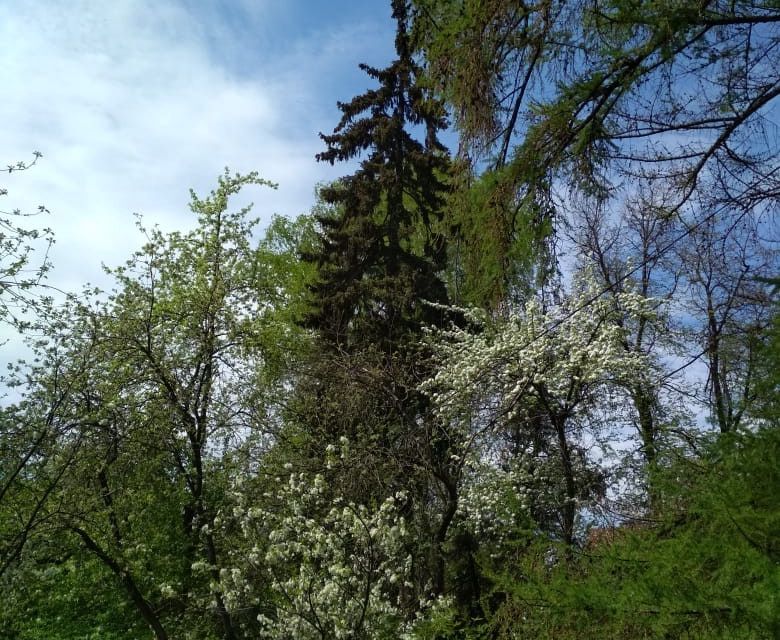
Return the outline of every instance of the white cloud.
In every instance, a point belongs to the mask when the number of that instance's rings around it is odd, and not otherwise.
[[[273,212],[295,215],[311,207],[315,182],[346,173],[348,169],[316,164],[312,156],[323,147],[316,132],[332,129],[338,118],[335,99],[349,99],[353,93],[324,95],[325,91],[368,86],[355,66],[392,47],[392,27],[380,13],[376,22],[326,24],[319,30],[272,39],[287,43],[272,50],[251,47],[252,20],[273,32],[269,4],[234,2],[225,10],[196,11],[177,1],[126,0],[62,2],[54,0],[31,3],[0,3],[0,75],[5,97],[0,104],[0,120],[4,144],[0,163],[27,158],[37,148],[45,157],[34,170],[0,179],[10,192],[3,205],[31,210],[43,202],[53,211],[50,222],[57,235],[52,283],[71,291],[87,281],[101,282],[100,263],[120,264],[141,242],[133,227],[133,211],[166,229],[187,227],[191,222],[186,205],[189,187],[205,193],[225,166],[244,172],[257,169],[262,176],[281,183],[278,192],[253,192],[257,215],[267,219]],[[230,29],[240,19],[251,21],[238,32]],[[246,66],[238,72],[236,61],[245,54]]]

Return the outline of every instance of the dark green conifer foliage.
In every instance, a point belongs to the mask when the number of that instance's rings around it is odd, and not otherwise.
[[[410,553],[414,560],[414,585],[406,596],[411,604],[431,590],[442,594],[445,580],[445,543],[457,504],[455,469],[446,430],[431,413],[428,399],[416,387],[431,371],[421,339],[423,327],[444,321],[442,306],[449,302],[444,275],[447,265],[447,233],[444,213],[450,167],[448,154],[436,134],[446,126],[445,108],[418,83],[422,70],[412,57],[413,48],[408,30],[409,9],[407,0],[392,0],[392,15],[396,22],[396,60],[384,69],[360,66],[379,86],[339,106],[343,116],[332,135],[321,135],[327,146],[317,160],[334,163],[360,157],[358,171],[321,190],[321,197],[331,213],[317,216],[321,229],[320,247],[302,257],[317,266],[318,279],[311,289],[311,309],[305,321],[320,336],[319,349],[312,360],[307,383],[297,385],[301,406],[295,410],[313,450],[348,437],[353,459],[361,461],[336,480],[350,499],[369,504],[402,490],[407,497],[403,516],[414,523],[420,537]]]
[[[383,71],[364,64],[359,66],[380,86],[339,105],[343,115],[333,134],[321,136],[328,146],[316,159],[333,163],[366,154],[357,172],[322,190],[323,201],[334,206],[336,215],[317,218],[323,230],[320,252],[303,256],[318,266],[319,280],[313,287],[313,308],[306,321],[330,343],[348,351],[359,344],[374,344],[391,353],[404,335],[435,319],[435,312],[421,301],[446,302],[446,288],[438,274],[445,268],[446,250],[441,217],[448,161],[446,152],[435,134],[446,126],[444,107],[417,84],[420,69],[413,59],[407,25],[407,1],[393,0],[392,7],[397,26],[396,44],[397,59]],[[423,144],[407,130],[411,127],[426,132]]]

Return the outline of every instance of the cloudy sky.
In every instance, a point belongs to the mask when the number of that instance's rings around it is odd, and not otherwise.
[[[226,166],[243,173],[252,170],[279,184],[278,192],[258,189],[251,194],[256,214],[265,221],[274,213],[294,216],[311,208],[315,184],[349,172],[349,168],[316,164],[314,154],[323,149],[317,133],[332,130],[339,118],[336,100],[347,100],[372,84],[357,67],[359,61],[382,67],[392,58],[393,30],[387,0],[203,0],[0,0],[0,75],[4,92],[0,108],[3,147],[0,166],[29,158],[36,149],[44,156],[34,169],[0,177],[0,187],[9,189],[0,208],[33,211],[42,203],[52,211],[45,221],[56,233],[51,284],[66,290],[79,290],[86,281],[106,286],[100,264],[121,264],[142,242],[134,227],[134,211],[167,230],[191,227],[192,217],[187,208],[189,187],[205,194]]]

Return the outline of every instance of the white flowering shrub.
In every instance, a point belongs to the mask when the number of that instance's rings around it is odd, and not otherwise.
[[[257,608],[262,637],[271,639],[376,638],[394,638],[410,631],[400,605],[410,589],[411,558],[407,553],[409,533],[397,506],[403,495],[392,496],[374,508],[346,501],[333,494],[322,474],[291,473],[278,479],[276,492],[263,496],[269,506],[248,506],[242,491],[235,492],[236,505],[231,514],[239,526],[245,545],[233,558],[233,568],[222,570],[222,590],[231,609]],[[326,465],[332,468],[341,457],[336,447],[330,446]]]

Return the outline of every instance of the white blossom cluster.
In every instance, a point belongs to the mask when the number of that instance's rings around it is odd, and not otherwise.
[[[232,609],[261,604],[260,591],[264,593],[262,600],[267,605],[269,590],[273,606],[259,615],[263,637],[276,640],[293,638],[303,640],[318,638],[379,638],[400,637],[407,627],[400,612],[400,600],[410,589],[411,560],[406,551],[409,535],[404,519],[398,512],[397,504],[403,496],[390,497],[373,509],[334,497],[322,475],[291,473],[287,477],[278,479],[278,491],[268,499],[279,507],[248,507],[239,499],[233,513],[247,543],[244,558],[234,558],[235,568],[222,571],[222,586],[226,601]],[[335,445],[327,451],[328,465],[341,458]]]
[[[465,482],[460,494],[456,516],[461,524],[469,529],[477,537],[482,540],[492,539],[494,545],[503,543],[524,522],[528,522],[528,498],[527,494],[529,483],[528,472],[517,463],[509,467],[475,461],[469,467]]]
[[[631,317],[653,313],[654,302],[631,291],[620,292],[612,296],[600,295],[599,285],[589,271],[585,270],[575,277],[571,293],[561,304],[545,310],[538,301],[532,299],[518,315],[492,323],[483,322],[478,331],[454,328],[434,334],[440,366],[436,375],[422,384],[421,389],[431,397],[438,412],[448,419],[489,406],[495,414],[512,419],[525,396],[543,389],[546,397],[563,406],[580,400],[588,390],[608,382],[635,379],[648,369],[648,364],[642,355],[624,348],[624,331],[615,319],[616,313]]]

